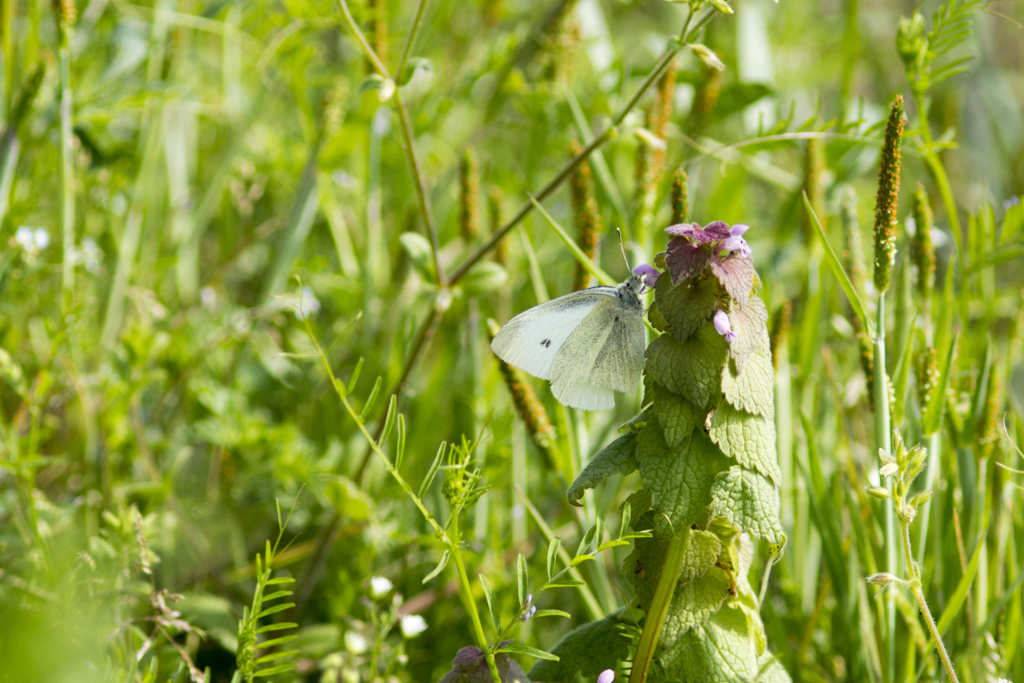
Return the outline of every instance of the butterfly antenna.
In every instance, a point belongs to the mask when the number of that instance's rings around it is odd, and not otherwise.
[[[619,238],[620,250],[623,256],[627,269],[627,271],[631,271],[629,263],[624,247],[621,230],[620,228],[615,228]]]

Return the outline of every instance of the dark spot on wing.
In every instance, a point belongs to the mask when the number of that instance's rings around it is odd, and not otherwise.
[[[544,339],[540,344],[546,348],[549,348],[551,344],[551,340],[549,339]]]

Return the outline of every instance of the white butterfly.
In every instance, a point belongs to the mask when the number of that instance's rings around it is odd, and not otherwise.
[[[632,275],[617,287],[600,286],[571,293],[524,311],[507,322],[494,337],[491,348],[502,360],[539,378],[550,380],[553,395],[561,404],[586,410],[602,410],[614,407],[613,391],[632,392],[640,381],[644,364],[645,337],[640,296],[642,280]]]

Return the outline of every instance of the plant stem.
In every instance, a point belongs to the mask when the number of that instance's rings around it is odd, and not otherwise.
[[[61,90],[60,109],[61,171],[60,175],[62,190],[62,275],[63,309],[66,314],[70,310],[73,302],[75,208],[72,139],[72,94],[70,76],[70,52],[66,37],[60,49],[60,72]]]
[[[673,537],[670,541],[662,571],[649,609],[641,636],[634,657],[629,683],[644,683],[651,667],[662,628],[671,602],[686,552],[691,529],[687,526],[680,535]]]
[[[877,305],[876,334],[874,345],[873,379],[874,391],[874,434],[877,447],[887,453],[891,453],[891,431],[890,422],[888,380],[885,368],[885,292],[880,292]],[[883,673],[883,680],[887,683],[892,683],[895,679],[895,628],[896,606],[894,601],[889,600],[886,604],[885,655]],[[897,553],[892,506],[884,506],[884,535],[885,567],[892,575],[897,575]],[[892,495],[892,482],[885,484]]]
[[[427,194],[426,186],[415,149],[412,129],[398,86],[394,85],[393,99],[400,121],[404,144],[418,199],[422,216],[431,242],[434,261],[440,286],[446,286],[447,279],[441,259],[439,240]],[[350,29],[362,47],[368,58],[383,78],[394,81],[385,64],[381,61],[367,41],[353,18],[345,0],[336,0]],[[425,2],[421,0],[414,23],[410,30],[400,61],[400,66],[404,65],[414,37],[420,23]]]
[[[487,642],[480,617],[473,598],[472,587],[468,578],[459,548],[460,537],[459,520],[459,510],[453,508],[451,518],[451,539],[449,543],[452,558],[455,564],[461,588],[461,593],[465,607],[470,616],[474,633],[478,646],[483,652],[494,683],[501,683],[500,677],[493,653]]]
[[[919,608],[933,639],[949,678],[954,683],[958,683],[958,679],[954,671],[952,663],[945,648],[935,622],[923,594],[919,571],[912,558],[910,539],[909,523],[901,521],[904,556],[911,579],[909,584],[910,590],[918,604]]]
[[[408,57],[417,32],[420,26],[427,0],[421,0],[419,1],[413,23],[407,35],[403,49],[396,67],[395,73],[396,77],[400,78]]]

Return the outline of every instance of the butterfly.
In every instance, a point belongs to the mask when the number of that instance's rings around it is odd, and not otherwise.
[[[528,309],[509,320],[494,337],[491,347],[495,354],[507,363],[541,379],[550,380],[552,394],[564,405],[585,410],[605,410],[614,407],[614,391],[633,392],[640,382],[644,364],[645,336],[642,317],[644,310],[640,297],[643,287],[642,278],[633,275],[616,287],[601,286],[580,290]]]

